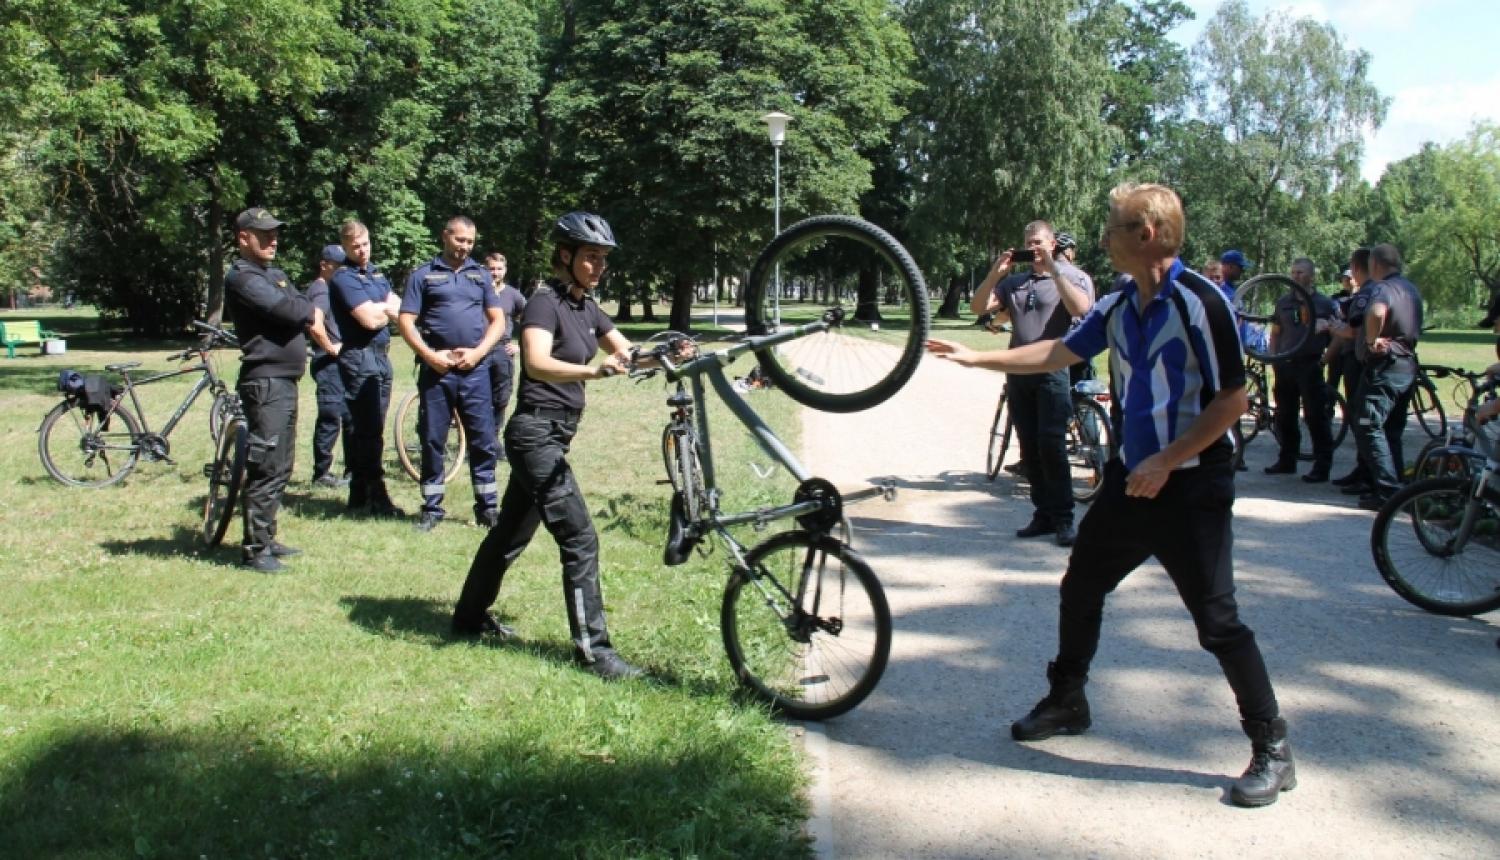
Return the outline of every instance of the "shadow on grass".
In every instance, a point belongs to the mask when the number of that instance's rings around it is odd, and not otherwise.
[[[424,641],[432,647],[473,646],[523,651],[560,666],[575,665],[572,643],[529,640],[523,637],[506,641],[490,637],[477,638],[457,635],[451,631],[452,603],[422,597],[387,597],[368,595],[346,595],[339,599],[351,622],[377,636]],[[646,682],[663,687],[683,690],[693,695],[709,696],[722,694],[722,689],[698,679],[687,678],[668,668],[647,666]],[[503,623],[511,626],[515,618],[496,613]],[[750,705],[752,700],[745,699],[741,704]]]
[[[0,842],[13,857],[104,856],[177,857],[190,856],[386,856],[390,857],[521,856],[806,856],[796,787],[746,769],[732,734],[713,732],[671,750],[627,751],[583,743],[577,748],[551,749],[520,733],[490,732],[456,749],[408,736],[376,742],[364,733],[350,739],[347,747],[306,746],[270,732],[62,729],[7,764],[0,786]]]
[[[180,525],[175,527],[171,535],[167,537],[160,536],[104,541],[100,545],[105,552],[115,556],[142,555],[166,559],[194,558],[210,562],[233,563],[229,560],[238,561],[237,546],[231,546],[236,535],[226,534],[225,543],[215,548],[206,547],[202,542],[201,530]],[[201,512],[201,499],[198,507]]]

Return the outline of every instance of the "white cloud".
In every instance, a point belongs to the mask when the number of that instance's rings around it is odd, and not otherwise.
[[[1396,91],[1385,124],[1367,143],[1361,174],[1370,182],[1376,181],[1389,162],[1402,159],[1419,151],[1424,142],[1447,144],[1463,137],[1474,123],[1479,120],[1500,121],[1500,75],[1486,81],[1458,84],[1413,86]]]

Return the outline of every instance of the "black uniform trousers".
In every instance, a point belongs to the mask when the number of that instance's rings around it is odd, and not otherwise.
[[[1073,411],[1068,369],[1048,373],[1023,375],[1015,374],[1007,376],[1008,403],[1020,448],[1021,459],[1028,466],[1031,500],[1037,513],[1054,523],[1072,523],[1074,503],[1071,487],[1071,471],[1067,460],[1066,441],[1067,425]]]
[[[247,558],[268,553],[277,533],[276,520],[284,490],[293,470],[297,405],[297,379],[267,377],[240,380],[237,389],[247,421],[248,437],[247,467],[242,499],[243,515],[243,550]]]
[[[1323,369],[1318,356],[1292,358],[1276,365],[1273,392],[1276,407],[1275,416],[1280,447],[1278,464],[1296,465],[1301,442],[1299,411],[1308,427],[1313,453],[1313,470],[1327,472],[1332,463],[1333,447],[1329,406],[1330,392],[1324,381]]]
[[[317,415],[313,436],[313,475],[315,479],[331,472],[333,467],[333,453],[335,442],[341,442],[342,457],[346,472],[350,467],[354,448],[352,422],[336,357],[320,353],[311,360],[310,370],[316,386]]]
[[[353,450],[350,465],[351,477],[349,503],[351,507],[360,507],[369,502],[381,503],[389,501],[383,478],[384,425],[392,391],[393,375],[386,344],[372,345],[362,348],[343,348],[338,357],[338,365],[353,426],[352,432]]]
[[[1126,468],[1118,457],[1107,463],[1102,490],[1083,517],[1061,586],[1058,669],[1068,675],[1083,676],[1097,651],[1105,599],[1122,580],[1150,557],[1156,558],[1166,570],[1196,626],[1199,644],[1217,658],[1235,695],[1242,719],[1267,721],[1279,715],[1276,698],[1254,634],[1238,617],[1232,566],[1232,507],[1234,499],[1234,467],[1227,454],[1220,461],[1174,471],[1155,499],[1125,495]]]
[[[527,546],[539,525],[544,526],[557,543],[562,567],[563,590],[571,637],[579,657],[592,662],[600,649],[612,648],[606,627],[599,573],[599,542],[582,493],[565,457],[577,429],[578,413],[516,411],[505,430],[507,456],[511,467],[508,482],[500,503],[499,520],[482,541],[471,564],[454,616],[457,623],[476,623],[497,598],[505,573]]]

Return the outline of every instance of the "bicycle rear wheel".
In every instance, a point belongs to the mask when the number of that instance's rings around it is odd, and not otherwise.
[[[226,425],[232,413],[237,407],[237,396],[224,391],[215,395],[211,405],[209,417],[209,430],[211,439],[215,440],[219,439],[221,429]]]
[[[1396,493],[1377,515],[1371,534],[1372,549],[1379,573],[1398,595],[1424,610],[1450,616],[1474,615],[1500,608],[1500,511],[1489,501],[1473,498],[1473,480],[1455,477],[1440,477],[1411,484]]]
[[[1265,387],[1259,375],[1247,375],[1247,395],[1248,403],[1246,411],[1240,415],[1238,426],[1241,446],[1246,446],[1256,437],[1263,427],[1275,424],[1270,418],[1270,406]]]
[[[1013,428],[1008,411],[1007,401],[1008,395],[1002,390],[987,440],[987,454],[986,471],[988,479],[993,482],[1001,470],[1010,441]]]
[[[1284,274],[1263,274],[1247,280],[1236,289],[1233,301],[1245,354],[1268,363],[1297,353],[1314,329],[1314,314],[1310,294]],[[1282,326],[1275,345],[1271,343],[1271,331],[1279,315],[1285,320],[1291,314],[1303,322],[1298,328],[1301,337],[1292,337],[1287,327]]]
[[[729,661],[742,685],[783,713],[797,719],[820,720],[843,714],[861,702],[876,686],[888,662],[892,624],[885,595],[873,572],[858,554],[832,537],[800,531],[777,534],[748,552],[746,567],[732,573],[722,603],[721,628]]]
[[[1428,378],[1419,378],[1413,386],[1411,393],[1410,410],[1416,417],[1419,425],[1428,436],[1434,439],[1444,439],[1447,433],[1447,421],[1443,404],[1434,384]]]
[[[411,480],[421,481],[422,439],[417,427],[420,414],[420,403],[419,392],[410,392],[399,404],[394,421],[395,449],[401,468]],[[458,413],[455,409],[451,414],[451,422],[446,439],[444,459],[445,466],[444,483],[454,479],[462,471],[467,451],[467,438]]]
[[[1105,465],[1110,456],[1111,444],[1109,418],[1105,409],[1093,398],[1077,397],[1066,434],[1067,455],[1070,469],[1073,499],[1079,503],[1088,503],[1096,496],[1104,478]]]
[[[230,413],[218,439],[215,458],[206,468],[209,484],[203,512],[202,537],[207,546],[214,547],[220,544],[232,521],[246,472],[248,452],[248,426],[244,416]]]
[[[139,425],[134,415],[121,408],[103,417],[71,400],[63,400],[45,416],[38,433],[38,448],[43,467],[53,479],[70,486],[97,488],[117,483],[133,470],[139,459]]]
[[[756,353],[762,368],[773,382],[798,402],[824,411],[848,412],[866,409],[889,398],[909,380],[923,354],[929,326],[927,289],[922,275],[907,251],[884,230],[860,219],[843,216],[820,216],[801,221],[776,236],[755,261],[745,293],[746,331],[752,335],[768,335],[781,329],[824,320],[830,328]]]

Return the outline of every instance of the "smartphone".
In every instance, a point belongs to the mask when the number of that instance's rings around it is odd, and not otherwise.
[[[1029,249],[1013,249],[1010,251],[1012,263],[1021,262],[1034,262],[1035,258],[1035,251]]]

